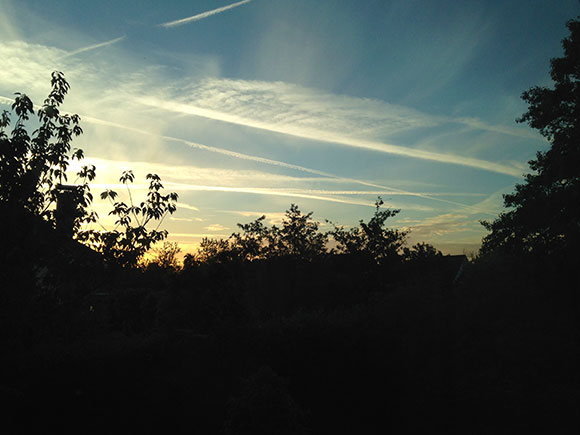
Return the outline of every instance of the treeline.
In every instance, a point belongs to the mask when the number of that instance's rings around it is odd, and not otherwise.
[[[408,232],[386,227],[387,219],[396,215],[401,210],[381,209],[383,202],[380,197],[375,203],[375,213],[368,222],[360,221],[358,227],[347,229],[330,223],[334,228],[329,232],[319,232],[320,223],[313,220],[312,213],[303,214],[294,203],[286,212],[281,227],[274,225],[269,227],[264,224],[265,215],[247,224],[237,224],[241,231],[233,234],[227,239],[214,239],[204,238],[201,243],[196,255],[187,254],[184,263],[187,268],[197,263],[213,263],[237,261],[251,261],[271,259],[284,257],[310,261],[332,255],[348,255],[366,257],[378,264],[395,263],[406,260],[425,259],[434,256],[440,256],[442,253],[429,244],[419,243],[410,248],[405,245]]]

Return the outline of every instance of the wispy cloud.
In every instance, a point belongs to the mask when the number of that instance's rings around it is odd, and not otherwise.
[[[157,26],[168,28],[175,27],[201,20],[206,18],[226,11],[237,7],[250,2],[252,0],[244,0],[229,5],[208,11],[192,16],[185,18],[181,19],[160,24]]]
[[[369,207],[374,207],[374,200],[362,200],[346,198],[342,198],[338,196],[327,195],[324,191],[317,191],[321,193],[312,192],[308,189],[294,189],[272,188],[241,186],[223,186],[192,184],[185,184],[179,185],[171,184],[172,189],[179,191],[195,191],[220,192],[261,195],[309,199],[330,202]],[[431,207],[405,204],[405,210],[426,211],[431,211]],[[385,206],[393,208],[401,208],[399,204],[385,202]]]
[[[266,216],[266,218],[270,224],[280,224],[287,214],[283,212],[262,212],[242,210],[219,210],[225,213],[233,214],[249,218],[258,218],[262,216]]]
[[[124,40],[127,36],[123,36],[104,42],[84,47],[67,53],[61,58],[65,58],[77,55],[86,52],[105,47],[110,46]]]
[[[364,149],[411,158],[461,165],[517,177],[522,175],[522,169],[509,165],[456,154],[423,150],[389,143],[380,139],[404,130],[433,127],[441,124],[443,120],[410,109],[385,103],[380,101],[327,94],[284,83],[260,82],[208,79],[199,85],[186,88],[187,98],[175,98],[141,97],[136,100],[147,106],[178,113],[192,115],[244,126],[312,140]],[[445,122],[458,122],[448,118]]]
[[[302,128],[298,125],[273,123],[226,113],[185,104],[148,98],[143,98],[139,101],[147,105],[164,109],[179,113],[188,114],[264,130],[285,134],[306,139],[338,144],[406,157],[471,167],[521,178],[522,174],[521,169],[495,162],[464,156],[427,151],[380,142],[361,139],[344,135],[337,131],[327,131],[310,128]]]
[[[178,202],[179,206],[179,208],[195,211],[199,211],[199,208],[196,207],[189,204],[184,203],[182,202]]]
[[[193,222],[193,219],[185,218],[181,218],[172,216],[168,218],[172,221],[183,222]]]
[[[439,238],[441,242],[450,239],[456,242],[463,240],[463,242],[479,244],[482,237],[485,233],[483,226],[479,222],[482,214],[496,217],[503,209],[503,195],[511,190],[513,186],[507,186],[488,196],[484,199],[470,208],[464,208],[460,210],[451,210],[450,212],[422,219],[403,219],[398,222],[404,226],[403,229],[409,229],[413,238],[417,240],[433,240]],[[463,235],[463,239],[459,238]]]
[[[500,212],[504,210],[504,195],[513,191],[513,186],[509,185],[491,194],[485,199],[478,203],[473,206],[477,209],[483,209],[488,211],[490,215],[496,217]]]
[[[174,238],[195,238],[199,239],[204,238],[209,238],[222,237],[226,238],[230,236],[230,234],[225,234],[205,233],[171,233],[171,237]]]
[[[302,178],[256,171],[196,167],[192,165],[186,166],[167,165],[159,163],[116,161],[88,157],[87,162],[106,169],[106,175],[112,184],[102,183],[91,185],[96,189],[102,188],[122,189],[126,186],[117,183],[117,178],[121,171],[131,167],[140,176],[148,172],[155,172],[161,175],[168,190],[182,193],[195,191],[220,192],[309,199],[320,201],[372,207],[376,196],[389,197],[417,197],[451,205],[469,214],[480,214],[493,216],[497,214],[496,209],[489,210],[489,200],[487,199],[476,205],[469,205],[446,199],[440,197],[475,197],[484,196],[483,194],[467,192],[441,192],[433,193],[413,192],[367,183],[373,186],[381,188],[381,190],[360,190],[344,189],[340,190],[314,189],[307,187],[312,181],[325,182],[329,181],[350,184],[354,181],[347,178]],[[408,211],[428,212],[434,210],[428,206],[399,201],[395,202],[389,201],[387,206]],[[178,209],[200,211],[197,207],[179,201]],[[137,190],[144,190],[148,187],[143,184],[135,184],[131,188]],[[285,187],[290,183],[305,186],[303,187]],[[74,162],[71,171],[76,171],[78,163]],[[367,197],[353,200],[352,196]]]
[[[389,196],[428,196],[421,193],[401,192],[392,189],[374,190],[339,190],[313,189],[306,187],[286,187],[289,183],[307,186],[313,179],[307,179],[258,171],[238,170],[189,166],[174,166],[158,163],[118,161],[87,157],[83,164],[89,163],[105,169],[104,178],[101,182],[92,184],[93,189],[118,189],[121,193],[127,187],[117,182],[117,178],[120,173],[130,167],[139,178],[145,173],[152,172],[158,173],[164,179],[163,183],[166,189],[182,193],[195,191],[220,192],[299,198],[353,205],[372,207],[374,198],[378,195]],[[424,211],[429,211],[433,209],[424,205],[395,203],[390,202],[387,206],[395,208],[403,208],[407,210]],[[200,211],[197,207],[178,201],[178,209]],[[131,190],[142,191],[147,189],[146,184],[132,184]],[[70,169],[72,173],[77,170],[80,163],[74,162]],[[366,196],[366,199],[352,199],[353,196]],[[327,178],[319,177],[318,182],[326,182]],[[340,181],[351,183],[347,178]],[[101,178],[100,171],[97,178]]]
[[[458,121],[435,117],[407,108],[375,100],[329,94],[295,85],[279,82],[268,82],[237,80],[207,79],[193,86],[180,83],[175,90],[168,87],[152,88],[153,96],[141,97],[147,83],[126,89],[125,101],[141,103],[157,110],[188,114],[313,140],[375,151],[388,154],[471,167],[517,177],[522,175],[522,168],[506,163],[489,161],[468,156],[422,149],[393,144],[383,140],[392,134],[407,130],[417,130],[440,126],[444,122],[463,122],[484,127],[486,123],[478,123],[470,119]],[[6,79],[8,84],[15,80],[14,71],[18,71],[18,83],[23,81],[22,76],[27,77],[26,83],[39,83],[38,75],[52,68],[46,59],[62,57],[63,51],[44,47],[31,52],[40,54],[33,59],[22,55],[31,51],[25,43],[0,45],[0,53],[9,62],[0,72],[0,80]],[[300,166],[203,145],[195,142],[188,142],[189,146],[238,158],[304,171]],[[113,123],[84,117],[85,120],[112,126]],[[330,175],[314,170],[305,170],[311,173],[323,176]],[[157,135],[159,139],[175,141],[175,138]],[[175,96],[172,92],[180,92],[187,97]],[[129,105],[125,112],[131,112]]]
[[[435,197],[442,196],[454,196],[467,197],[474,196],[478,197],[487,195],[479,193],[468,193],[448,192],[426,193],[422,193],[418,192],[414,193],[389,190],[335,190],[309,189],[309,192],[331,195],[345,195],[349,196],[368,195],[378,195],[401,196],[431,196]]]
[[[464,214],[447,213],[418,221],[405,222],[404,220],[400,223],[406,223],[411,225],[403,226],[403,230],[410,230],[415,237],[432,239],[435,236],[439,236],[460,231],[472,226],[474,221],[468,219],[468,215]]]
[[[454,121],[458,123],[477,130],[481,130],[508,135],[541,141],[544,140],[538,132],[525,128],[521,128],[503,125],[495,125],[487,123],[479,119],[475,118],[459,117],[461,118],[453,118]]]
[[[218,232],[226,230],[227,230],[231,229],[220,224],[212,224],[203,228],[207,230],[207,231],[214,232]]]
[[[326,179],[346,183],[352,183],[375,188],[382,189],[379,194],[386,194],[410,196],[448,204],[488,214],[484,209],[439,197],[441,196],[469,196],[471,195],[452,194],[446,195],[416,192],[391,187],[356,179],[340,176],[326,172],[278,161],[240,153],[167,136],[160,136],[167,140],[179,142],[193,147],[230,156],[236,158],[258,162],[317,175]],[[145,162],[129,162],[107,161],[100,159],[93,159],[97,165],[108,167],[112,165],[118,168],[117,172],[130,168],[140,168],[144,171],[153,171],[162,174],[170,174],[174,179],[185,178],[189,180],[211,179],[217,182],[229,182],[233,184],[231,177],[235,174],[236,182],[252,180],[262,180],[267,177],[272,181],[273,175],[251,171],[225,171],[213,168],[206,169],[191,167],[169,166]],[[130,130],[143,134],[157,136],[152,133],[88,117],[84,117],[88,121]],[[286,177],[276,176],[277,181],[304,181],[294,177]],[[245,176],[241,180],[240,175]]]

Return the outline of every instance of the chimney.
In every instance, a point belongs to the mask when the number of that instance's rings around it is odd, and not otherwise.
[[[55,213],[56,229],[68,238],[72,238],[75,218],[78,217],[78,206],[81,200],[81,192],[77,186],[73,185],[65,185],[59,184],[57,187],[57,201]]]

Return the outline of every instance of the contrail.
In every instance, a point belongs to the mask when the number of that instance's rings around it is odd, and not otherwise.
[[[492,214],[475,206],[468,205],[458,202],[436,197],[426,194],[408,191],[373,183],[347,177],[340,176],[327,172],[279,161],[236,152],[216,147],[201,144],[174,137],[156,134],[124,125],[87,116],[82,116],[82,119],[87,122],[99,125],[104,125],[166,140],[181,143],[190,147],[204,150],[210,152],[216,153],[239,159],[253,161],[264,164],[281,167],[320,176],[326,178],[344,181],[375,188],[391,190],[399,193],[403,195],[413,196],[438,202],[454,205],[492,215]]]
[[[62,58],[66,58],[72,56],[89,51],[99,48],[109,46],[121,41],[125,39],[126,38],[125,34],[124,36],[119,37],[105,42],[92,45],[75,50],[64,55]]]
[[[225,11],[242,5],[250,2],[252,0],[244,0],[229,5],[205,12],[189,17],[173,21],[160,24],[158,26],[169,28],[170,27],[175,27],[192,22],[201,20],[208,17]]]
[[[142,104],[153,107],[164,109],[171,112],[187,114],[239,125],[327,143],[334,143],[357,148],[367,149],[379,152],[407,157],[465,166],[517,177],[522,175],[521,169],[485,160],[451,154],[447,154],[410,148],[374,141],[350,137],[343,135],[339,132],[325,131],[314,129],[297,127],[290,125],[281,125],[277,123],[249,118],[235,114],[226,113],[191,105],[145,97],[138,100]]]
[[[182,190],[204,191],[215,192],[225,192],[251,194],[275,196],[300,198],[309,199],[361,206],[373,206],[373,204],[367,201],[357,200],[350,200],[326,196],[309,194],[298,190],[294,191],[290,191],[282,189],[270,188],[242,187],[218,186],[211,186],[192,184],[184,184],[180,186]],[[166,183],[176,189],[177,189],[176,183]]]

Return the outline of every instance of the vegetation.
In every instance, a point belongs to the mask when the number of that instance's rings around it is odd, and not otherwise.
[[[59,432],[198,433],[256,434],[395,433],[443,432],[448,433],[547,432],[565,434],[574,423],[580,398],[580,379],[577,374],[580,351],[580,309],[569,295],[576,295],[573,248],[578,236],[578,168],[573,164],[578,154],[578,20],[568,23],[572,35],[564,41],[565,57],[551,61],[555,89],[534,88],[523,95],[531,106],[521,119],[547,136],[552,147],[530,163],[534,172],[506,200],[507,211],[491,224],[479,258],[467,264],[465,258],[445,256],[428,243],[406,246],[407,233],[386,226],[399,210],[383,209],[380,197],[370,218],[349,229],[335,225],[325,234],[313,217],[292,203],[280,225],[267,226],[264,216],[239,227],[239,231],[222,240],[203,239],[199,252],[186,255],[183,266],[177,265],[178,246],[165,240],[167,233],[159,229],[165,216],[175,211],[177,194],[165,194],[159,176],[150,175],[147,199],[134,202],[129,186],[135,177],[130,171],[123,174],[128,200],[107,189],[101,197],[111,202],[116,229],[102,232],[82,227],[98,218],[92,211],[89,184],[96,172],[94,167],[84,167],[73,190],[73,207],[63,207],[61,198],[69,160],[83,157],[80,150],[71,151],[71,137],[80,134],[79,117],[60,115],[59,108],[69,87],[61,73],[53,73],[53,91],[38,112],[40,127],[29,137],[25,124],[34,109],[29,98],[19,93],[13,107],[17,120],[9,136],[10,115],[4,112],[0,132],[0,230],[4,248],[0,253],[0,345],[0,404],[8,415],[3,426],[18,425],[12,433],[32,433],[58,428]],[[144,262],[144,253],[152,247],[155,256]]]
[[[274,225],[269,228],[264,224],[265,216],[260,217],[254,221],[247,224],[237,224],[242,232],[235,233],[227,240],[211,240],[206,238],[202,241],[196,257],[200,263],[231,261],[235,259],[245,261],[252,261],[284,257],[309,261],[328,255],[336,254],[365,255],[372,259],[378,264],[391,260],[397,261],[402,260],[405,253],[404,246],[407,232],[386,228],[387,219],[398,214],[399,210],[381,210],[383,202],[379,196],[375,204],[375,214],[366,224],[362,219],[357,228],[346,229],[335,225],[332,231],[325,233],[319,232],[319,222],[314,221],[312,211],[304,215],[294,203],[287,211],[280,227]],[[328,244],[331,237],[337,246],[329,250]],[[189,256],[185,263],[190,264],[195,256]],[[428,252],[436,252],[432,246]]]
[[[136,266],[145,254],[156,243],[164,240],[169,233],[165,230],[158,230],[167,214],[175,213],[178,194],[173,192],[164,195],[160,192],[163,187],[160,177],[155,174],[147,174],[146,179],[150,181],[146,200],[138,204],[134,203],[128,187],[129,204],[115,200],[119,194],[109,189],[101,193],[101,199],[109,199],[114,209],[108,214],[116,216],[115,229],[111,231],[102,231],[91,229],[80,231],[77,236],[79,240],[101,253],[107,261],[123,266]],[[124,171],[119,181],[126,185],[134,180],[133,171]],[[159,221],[154,229],[148,229],[146,225],[153,221]],[[123,231],[118,231],[119,226]]]
[[[386,228],[385,224],[388,218],[396,216],[401,210],[381,210],[380,207],[384,204],[380,196],[375,204],[376,209],[373,217],[366,224],[362,219],[359,223],[359,227],[346,230],[342,227],[335,227],[331,234],[338,244],[338,252],[342,253],[355,254],[365,253],[369,255],[378,263],[383,263],[390,260],[396,260],[400,258],[407,234],[407,232]]]
[[[524,184],[517,185],[514,193],[505,196],[505,206],[510,209],[503,213],[494,222],[484,222],[484,226],[491,232],[483,240],[482,253],[500,252],[518,255],[533,255],[539,257],[565,258],[573,256],[580,240],[580,151],[580,21],[572,20],[567,25],[571,34],[563,40],[564,57],[551,59],[551,77],[554,83],[553,88],[534,87],[523,93],[522,97],[529,105],[528,111],[517,121],[527,123],[542,134],[551,145],[547,152],[538,152],[535,159],[529,162],[532,173],[526,175]]]
[[[26,128],[26,123],[34,113],[33,102],[24,94],[17,93],[12,109],[18,117],[9,136],[5,130],[10,124],[10,115],[8,111],[3,111],[0,123],[0,202],[5,209],[19,210],[23,209],[46,220],[56,227],[57,219],[72,219],[72,227],[77,231],[83,222],[93,222],[96,216],[86,210],[92,199],[89,184],[95,177],[95,167],[91,165],[82,167],[77,176],[81,184],[76,184],[70,194],[76,199],[76,206],[69,210],[69,216],[58,216],[55,206],[63,185],[67,180],[67,170],[72,159],[83,159],[83,150],[70,148],[73,137],[81,135],[80,117],[76,115],[61,114],[60,107],[70,86],[61,72],[53,72],[51,82],[52,90],[41,108],[37,110],[39,126],[30,136]]]

